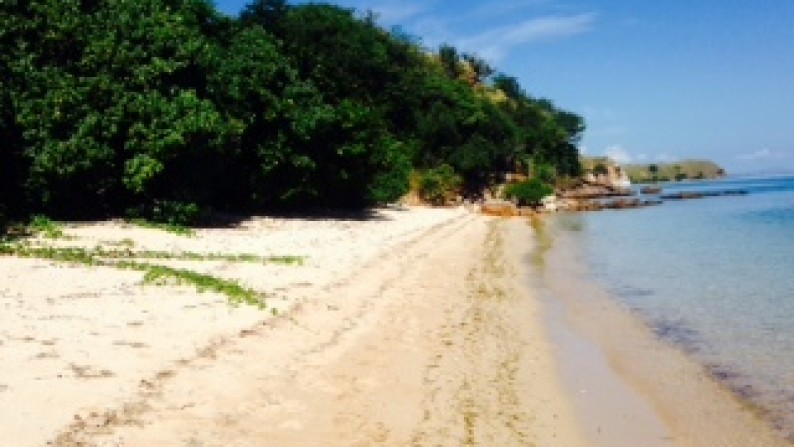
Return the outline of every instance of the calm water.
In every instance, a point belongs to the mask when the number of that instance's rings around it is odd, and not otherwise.
[[[664,202],[661,206],[633,210],[561,215],[555,221],[555,225],[576,239],[595,280],[621,302],[635,311],[663,338],[687,351],[741,396],[769,411],[769,417],[786,436],[794,437],[794,177],[763,179],[741,179],[665,186],[665,192],[717,189],[742,189],[750,191],[748,195]]]

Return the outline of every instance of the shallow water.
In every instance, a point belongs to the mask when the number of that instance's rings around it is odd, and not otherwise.
[[[662,338],[684,350],[744,399],[763,409],[772,423],[787,437],[794,438],[794,178],[742,179],[665,186],[665,192],[728,189],[747,189],[747,195],[664,202],[661,206],[633,210],[559,215],[549,221],[554,230],[574,239],[592,280],[608,291],[615,300],[634,311]]]

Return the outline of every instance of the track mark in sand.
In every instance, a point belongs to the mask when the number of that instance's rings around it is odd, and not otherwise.
[[[112,371],[105,369],[98,369],[90,365],[82,365],[70,364],[69,367],[77,378],[82,379],[92,379],[113,377],[115,375]]]
[[[505,261],[501,221],[491,221],[483,244],[481,260],[467,273],[465,298],[447,303],[446,316],[447,322],[440,330],[437,351],[425,370],[424,384],[428,391],[424,406],[424,417],[412,439],[411,446],[420,447],[431,445],[494,446],[532,446],[529,429],[532,421],[523,409],[519,386],[520,363],[526,347],[514,327],[515,320],[511,314],[514,310],[508,281],[512,274]]]

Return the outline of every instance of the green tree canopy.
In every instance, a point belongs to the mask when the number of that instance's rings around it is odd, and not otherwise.
[[[530,96],[516,78],[496,72],[485,60],[443,44],[435,54],[420,46],[419,40],[379,28],[373,15],[325,4],[290,5],[284,0],[253,0],[235,19],[219,13],[209,0],[5,0],[0,7],[0,214],[14,216],[43,212],[66,218],[124,214],[128,209],[158,218],[170,212],[183,216],[204,208],[236,212],[258,212],[284,207],[359,207],[396,200],[407,191],[412,170],[435,172],[442,167],[446,177],[460,179],[460,191],[475,195],[505,171],[543,165],[558,176],[579,175],[577,144],[585,127],[582,117]]]

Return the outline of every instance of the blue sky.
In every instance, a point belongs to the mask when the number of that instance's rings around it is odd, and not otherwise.
[[[609,0],[341,0],[330,2],[346,7],[376,12],[383,27],[399,26],[431,49],[448,42],[462,51],[479,54],[505,73],[516,77],[532,96],[549,98],[558,106],[584,116],[588,127],[579,149],[590,155],[610,155],[620,162],[651,163],[690,158],[711,158],[733,173],[776,171],[794,172],[794,1],[788,0]],[[218,9],[235,15],[247,0],[217,0]]]

